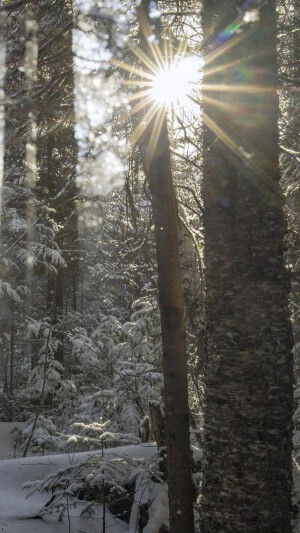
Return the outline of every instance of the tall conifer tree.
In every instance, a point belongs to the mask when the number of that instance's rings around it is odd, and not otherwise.
[[[76,285],[77,279],[78,259],[75,250],[77,246],[76,178],[77,148],[75,137],[74,90],[74,81],[72,39],[73,17],[72,0],[56,0],[50,4],[40,2],[39,9],[40,28],[39,59],[38,67],[40,90],[38,109],[38,115],[39,135],[37,143],[39,168],[39,177],[38,194],[41,199],[48,199],[49,217],[57,228],[57,242],[66,263],[66,268],[60,267],[56,275],[49,275],[47,286],[47,305],[49,313],[53,315],[53,321],[55,325],[62,319],[66,309],[76,310],[77,302],[77,290]],[[61,329],[58,333],[61,343],[58,348],[56,356],[59,361],[63,363],[63,337]]]

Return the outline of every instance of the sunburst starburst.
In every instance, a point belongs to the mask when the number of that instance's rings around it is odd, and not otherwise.
[[[189,97],[198,86],[201,80],[204,61],[201,55],[187,53],[188,46],[186,41],[180,41],[176,51],[174,50],[170,33],[163,40],[163,52],[158,44],[150,27],[145,23],[142,29],[144,36],[144,41],[147,45],[149,54],[139,46],[130,47],[132,52],[137,58],[140,64],[133,65],[129,63],[112,60],[122,70],[129,73],[129,77],[124,81],[124,85],[136,90],[128,98],[131,105],[130,115],[137,117],[142,114],[133,133],[132,144],[136,144],[152,120],[157,116],[153,129],[159,134],[157,123],[161,124],[162,118],[168,110],[172,109],[176,111],[191,104]],[[156,142],[152,132],[151,137],[155,145]]]
[[[130,74],[123,83],[135,91],[128,98],[131,106],[130,115],[135,117],[135,125],[131,141],[133,146],[137,144],[147,128],[151,128],[150,136],[153,146],[149,148],[149,152],[153,153],[159,136],[159,128],[165,115],[170,109],[178,115],[180,109],[186,110],[192,103],[202,107],[203,101],[222,112],[226,112],[235,115],[245,115],[247,111],[246,105],[238,98],[232,102],[225,98],[216,96],[216,92],[222,95],[245,93],[251,95],[255,95],[274,92],[274,88],[265,84],[254,83],[252,78],[248,83],[237,78],[237,83],[226,83],[226,73],[234,69],[241,69],[238,60],[230,61],[223,61],[227,54],[252,34],[254,30],[239,32],[245,22],[242,15],[221,32],[211,48],[207,42],[200,43],[199,49],[205,45],[207,52],[205,60],[199,51],[195,55],[190,52],[187,40],[181,40],[176,48],[170,30],[162,37],[160,46],[158,37],[161,33],[159,21],[150,20],[150,14],[141,8],[138,10],[141,42],[141,46],[132,46],[131,51],[138,61],[135,65],[114,60],[118,67]],[[238,142],[232,138],[216,120],[204,113],[202,117],[203,121],[230,150],[243,159],[245,154],[239,150]],[[202,84],[203,69],[205,68],[205,84]],[[220,78],[217,82],[213,81],[217,72]],[[212,83],[207,82],[212,76]],[[220,55],[223,57],[220,65]]]

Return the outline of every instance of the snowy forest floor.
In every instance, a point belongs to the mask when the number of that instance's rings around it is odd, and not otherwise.
[[[56,515],[44,516],[42,521],[39,517],[40,510],[50,498],[49,494],[42,494],[36,493],[28,498],[23,486],[27,482],[42,479],[49,474],[67,466],[81,461],[86,458],[89,453],[100,453],[96,452],[83,452],[79,453],[44,456],[33,456],[24,458],[0,459],[0,532],[25,533],[100,533],[102,529],[102,506],[100,505],[97,513],[92,517],[80,518],[81,507],[70,508],[70,524],[66,516],[61,523]],[[138,458],[153,454],[156,447],[147,445],[137,445],[108,449],[103,452],[110,455],[127,454]],[[128,525],[124,522],[115,518],[106,509],[106,533],[119,533],[128,532]],[[8,431],[1,433],[0,444],[0,456],[3,456],[5,450],[10,456],[13,452],[13,448],[9,450],[8,441]]]
[[[23,489],[24,483],[40,479],[60,469],[83,460],[91,453],[101,453],[97,451],[55,455],[8,458],[13,456],[14,450],[10,423],[0,423],[0,532],[9,533],[102,533],[102,508],[100,504],[96,516],[80,518],[81,507],[70,508],[70,523],[66,516],[61,523],[56,515],[43,516],[43,520],[39,517],[41,509],[50,498],[49,494],[36,493],[27,499],[27,491]],[[104,450],[104,453],[112,456],[121,454],[139,458],[152,456],[157,447],[146,445],[136,445]],[[106,514],[106,533],[129,533],[129,526],[124,522],[112,516],[107,509]],[[300,468],[295,465],[294,472],[295,496],[294,501],[300,508]],[[299,514],[293,522],[293,533],[300,533],[300,519]]]

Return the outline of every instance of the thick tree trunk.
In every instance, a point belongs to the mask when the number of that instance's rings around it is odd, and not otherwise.
[[[300,79],[299,75],[300,53],[300,32],[296,30],[299,25],[300,7],[298,0],[281,0],[280,4],[283,8],[279,17],[279,25],[281,36],[279,40],[279,53],[280,75],[285,86],[290,88],[281,98],[282,113],[281,128],[281,139],[282,151],[280,160],[283,178],[283,186],[287,196],[287,212],[290,229],[288,244],[288,261],[294,274],[292,279],[291,300],[291,305],[293,320],[295,375],[296,385],[300,387],[300,317],[299,313],[300,305],[300,185],[299,142],[300,116],[298,111]]]
[[[204,28],[213,28],[211,35],[206,35],[207,50],[211,53],[225,41],[228,51],[207,64],[206,70],[233,61],[233,65],[204,78],[204,119],[206,123],[204,138],[205,149],[203,187],[205,242],[207,341],[205,429],[205,454],[202,505],[202,533],[290,533],[291,477],[291,442],[293,397],[292,340],[288,309],[289,279],[284,266],[282,239],[286,230],[283,214],[283,197],[279,186],[277,117],[278,107],[276,88],[263,90],[251,89],[251,85],[268,88],[276,83],[276,18],[274,1],[263,4],[259,11],[259,19],[251,28],[242,26],[242,33],[230,37],[229,26],[237,16],[244,2],[208,1],[204,2]],[[243,91],[207,92],[205,84],[239,85]],[[215,99],[217,105],[212,105],[205,99],[207,95]],[[213,18],[212,12],[226,14]],[[230,46],[236,39],[241,39],[238,44]]]
[[[178,237],[178,218],[176,200],[172,179],[169,142],[166,117],[164,117],[156,140],[152,136],[155,118],[148,124],[142,137],[138,143],[150,191],[155,231],[157,258],[159,295],[162,335],[166,432],[168,489],[169,495],[170,527],[171,533],[192,533],[194,529],[192,486],[191,471],[191,455],[189,437],[189,419],[187,373],[186,339],[184,315],[184,307]],[[146,30],[149,10],[149,0],[143,0],[138,12],[140,26]],[[156,19],[156,36],[160,39],[160,29]],[[151,144],[157,140],[157,145]]]

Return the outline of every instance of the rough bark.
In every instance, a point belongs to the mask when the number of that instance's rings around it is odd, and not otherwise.
[[[233,65],[212,75],[204,76],[204,93],[215,99],[217,107],[204,100],[204,170],[203,187],[205,243],[207,341],[205,428],[205,454],[202,503],[202,533],[289,533],[291,500],[291,443],[293,398],[292,339],[288,309],[289,279],[284,266],[282,239],[286,230],[283,212],[283,196],[279,185],[277,120],[278,104],[276,89],[276,25],[275,2],[268,1],[259,8],[260,19],[251,27],[242,27],[243,34],[231,35],[227,52],[216,57],[206,69],[234,61]],[[221,32],[236,18],[243,1],[230,2],[204,1],[204,27],[209,29],[206,39],[207,55],[222,45]],[[246,92],[206,92],[205,83],[250,86]],[[251,85],[274,88],[264,91],[251,90]],[[216,124],[231,138],[224,139]],[[241,41],[234,46],[235,38]]]
[[[280,159],[282,174],[282,184],[287,197],[286,201],[289,229],[287,261],[293,273],[291,295],[291,305],[293,321],[295,377],[296,385],[300,386],[300,306],[300,167],[299,136],[300,124],[299,93],[300,79],[299,75],[300,53],[300,33],[297,29],[299,25],[300,9],[299,2],[292,0],[280,0],[279,5],[280,9],[279,24],[280,37],[279,42],[279,56],[280,78],[282,82],[289,90],[281,94],[281,122],[280,126],[281,140],[281,155]]]
[[[160,404],[155,403],[150,401],[149,408],[151,420],[151,425],[153,436],[158,448],[164,447],[166,446],[165,429],[165,418],[162,412]]]
[[[170,527],[171,533],[192,533],[194,529],[192,484],[191,475],[191,455],[189,437],[189,420],[187,372],[186,338],[184,316],[184,305],[181,274],[178,233],[178,218],[176,200],[172,179],[170,152],[166,117],[164,117],[157,138],[157,144],[153,146],[152,130],[154,126],[153,120],[149,122],[139,143],[139,147],[150,192],[155,230],[162,337],[166,431],[168,489],[169,495]],[[140,26],[146,33],[140,44],[150,53],[144,42],[149,26],[149,0],[143,0],[138,10]],[[160,39],[160,29],[156,18],[155,26],[156,36]],[[153,31],[155,22],[151,21]]]

